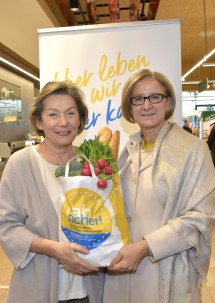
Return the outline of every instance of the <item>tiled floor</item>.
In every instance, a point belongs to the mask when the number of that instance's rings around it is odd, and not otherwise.
[[[202,303],[215,303],[215,231],[214,229],[213,238],[213,248],[211,257],[210,268],[208,273],[208,277],[207,282],[203,287],[202,292],[203,294],[202,299]],[[4,303],[7,293],[12,271],[12,266],[11,264],[0,247],[0,303]]]

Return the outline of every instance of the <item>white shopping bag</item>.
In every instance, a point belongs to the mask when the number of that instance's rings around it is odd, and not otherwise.
[[[92,164],[90,162],[90,168],[93,176],[78,176],[68,177],[69,162],[76,160],[76,156],[67,163],[64,177],[60,177],[60,181],[62,189],[61,202],[61,208],[59,234],[60,241],[65,241],[77,243],[85,247],[90,251],[88,255],[79,254],[80,257],[97,266],[103,267],[107,266],[122,246],[130,242],[130,234],[124,210],[124,204],[120,187],[120,178],[116,173],[111,180],[107,180],[108,184],[106,189],[99,189],[97,185],[98,178],[95,174]],[[81,156],[85,158],[82,154]]]

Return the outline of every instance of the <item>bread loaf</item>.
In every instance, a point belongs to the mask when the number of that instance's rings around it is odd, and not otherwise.
[[[108,145],[112,150],[115,160],[117,161],[119,149],[120,137],[120,133],[119,131],[115,131],[112,135],[112,131],[107,127],[103,127],[105,128],[100,129],[96,137],[99,141],[105,145]]]
[[[105,145],[108,145],[111,139],[112,135],[112,131],[109,129],[111,128],[105,127],[101,129],[100,129],[96,137],[99,141]]]
[[[112,135],[111,140],[110,138],[109,146],[112,150],[115,160],[117,161],[118,157],[119,148],[120,138],[120,133],[119,131],[115,131]]]

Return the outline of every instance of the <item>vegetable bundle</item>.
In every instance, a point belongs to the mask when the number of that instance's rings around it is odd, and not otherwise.
[[[89,162],[82,158],[78,159],[69,163],[69,172],[68,176],[92,176],[91,168],[90,167],[90,163],[93,165],[95,173],[98,177],[97,187],[104,189],[107,187],[107,180],[112,178],[118,171],[117,164],[116,160],[118,155],[119,137],[119,131],[116,131],[112,136],[112,131],[108,127],[104,127],[104,128],[100,130],[95,140],[90,139],[84,142],[78,147],[76,149],[76,155],[85,155]],[[57,168],[55,172],[56,177],[64,176],[65,172],[65,165],[64,165]]]

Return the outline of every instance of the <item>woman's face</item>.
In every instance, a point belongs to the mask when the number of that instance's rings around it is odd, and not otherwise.
[[[143,133],[148,130],[158,133],[165,121],[166,112],[169,108],[169,98],[164,98],[160,103],[152,104],[147,98],[142,105],[136,106],[132,105],[132,111],[133,117],[136,122],[140,127]],[[162,94],[167,95],[163,87],[156,79],[147,78],[138,81],[133,87],[131,94],[131,97],[140,96],[148,97],[154,94]]]
[[[75,139],[78,133],[78,129],[80,125],[80,118],[78,110],[76,104],[75,100],[69,95],[49,95],[44,100],[44,107],[41,118],[41,121],[37,121],[37,125],[38,129],[43,130],[45,137],[45,141],[54,147],[58,147],[67,146],[71,145]]]

